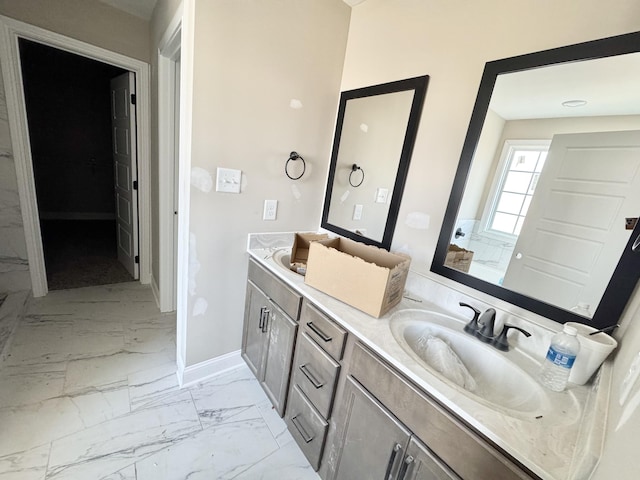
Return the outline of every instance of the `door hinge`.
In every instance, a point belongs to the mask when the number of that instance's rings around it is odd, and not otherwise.
[[[131,104],[136,105],[136,94],[132,94],[130,95],[131,99]]]
[[[134,261],[137,265],[138,264],[140,263],[139,258],[139,257],[137,254],[134,259]]]
[[[134,190],[138,190],[138,182],[139,181],[135,180],[133,182],[133,188]]]

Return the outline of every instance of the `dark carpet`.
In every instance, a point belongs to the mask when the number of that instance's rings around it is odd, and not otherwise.
[[[44,251],[48,285],[49,290],[60,290],[133,281],[132,277],[118,261],[116,243],[116,220],[40,220]]]

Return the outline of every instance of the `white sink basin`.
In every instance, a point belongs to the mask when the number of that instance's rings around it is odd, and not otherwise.
[[[396,313],[391,317],[390,326],[392,334],[401,347],[423,367],[453,387],[479,402],[496,408],[512,410],[516,412],[542,414],[549,406],[548,393],[531,375],[538,367],[535,361],[515,350],[503,353],[462,331],[463,324],[459,320],[436,312],[421,310],[403,310]],[[459,381],[460,375],[452,375],[453,368],[444,369],[439,361],[442,355],[433,355],[447,348],[434,338],[444,341],[461,361],[473,380],[464,382]]]
[[[272,257],[275,262],[278,266],[282,267],[290,271],[290,254],[288,250],[279,250],[274,253]]]
[[[282,249],[273,253],[272,257],[271,257],[274,262],[280,267],[285,269],[293,273],[302,274],[302,273],[290,269],[290,249]]]

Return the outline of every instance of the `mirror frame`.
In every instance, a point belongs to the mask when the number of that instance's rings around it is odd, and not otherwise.
[[[329,169],[321,223],[321,227],[332,232],[359,242],[380,247],[389,250],[391,245],[410,162],[421,116],[429,78],[427,75],[341,92],[330,165]],[[414,90],[414,95],[410,111],[404,140],[402,148],[382,240],[378,241],[358,234],[334,224],[329,223],[329,213],[344,119],[345,112],[348,100],[405,91]]]
[[[617,323],[640,278],[640,255],[632,251],[633,240],[640,235],[640,222],[636,225],[591,320],[548,303],[485,281],[444,265],[447,252],[451,239],[477,144],[480,137],[497,77],[501,74],[517,72],[563,63],[587,60],[640,52],[640,31],[616,36],[488,62],[485,66],[454,181],[430,271],[448,278],[560,323],[565,323],[569,321],[589,324],[597,328],[603,328]]]

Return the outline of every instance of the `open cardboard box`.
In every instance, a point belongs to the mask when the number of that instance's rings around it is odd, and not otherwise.
[[[402,298],[411,260],[408,256],[389,252],[383,249],[367,245],[343,238],[334,238],[327,241],[310,243],[305,283],[334,297],[364,312],[377,318],[383,315],[394,306],[399,303]]]
[[[328,234],[308,233],[295,233],[290,259],[290,263],[292,264],[292,269],[295,265],[306,266],[309,254],[310,243],[318,241],[326,241],[330,240]]]
[[[307,266],[307,262],[309,254],[309,248],[311,243],[316,242],[325,243],[330,241],[328,234],[308,233],[296,233],[294,237],[290,258],[290,269],[295,272],[300,274],[305,275]]]
[[[454,244],[450,244],[445,259],[445,265],[463,272],[468,273],[473,258],[474,252],[460,247]]]

